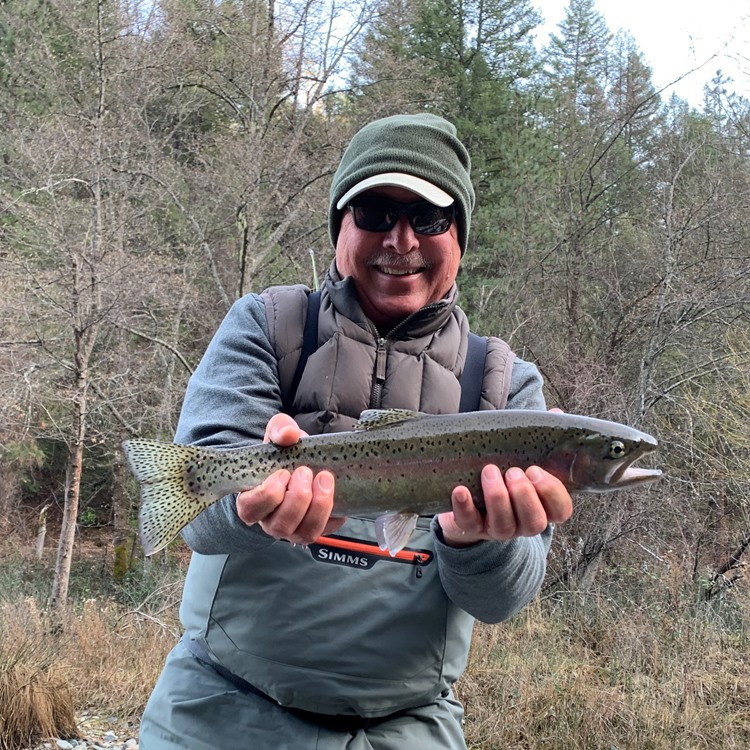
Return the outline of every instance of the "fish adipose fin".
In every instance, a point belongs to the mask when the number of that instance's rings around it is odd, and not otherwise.
[[[200,452],[194,447],[137,439],[124,441],[123,448],[130,466],[141,487],[141,502],[139,514],[139,531],[144,553],[150,556],[165,547],[182,528],[213,502],[213,498],[204,499],[188,492],[185,485],[186,469]]]
[[[417,513],[407,512],[394,512],[381,515],[375,521],[375,531],[379,546],[383,550],[387,550],[393,557],[406,546],[415,528],[419,517]]]

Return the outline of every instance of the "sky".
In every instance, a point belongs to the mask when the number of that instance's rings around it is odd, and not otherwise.
[[[653,80],[658,89],[685,75],[683,79],[668,88],[661,96],[665,100],[674,92],[698,109],[703,104],[703,88],[714,76],[718,68],[735,80],[732,90],[750,99],[750,3],[743,0],[595,0],[595,9],[603,15],[612,34],[622,29],[630,32],[653,72]],[[542,46],[548,42],[550,32],[557,33],[559,23],[563,18],[569,0],[532,0],[545,19],[545,25],[538,29],[537,39]]]

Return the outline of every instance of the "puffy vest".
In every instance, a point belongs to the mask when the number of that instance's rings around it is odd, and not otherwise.
[[[458,412],[460,397],[458,377],[463,369],[467,349],[468,319],[457,305],[455,286],[446,300],[424,309],[382,337],[358,307],[351,278],[337,281],[335,276],[322,290],[318,327],[318,348],[309,358],[294,399],[292,412],[300,426],[310,434],[350,430],[362,410],[369,408],[401,408],[435,414]],[[282,393],[287,392],[294,377],[302,345],[309,289],[301,285],[270,288],[263,293],[270,333],[279,365],[279,377]],[[503,340],[489,337],[481,402],[481,409],[502,409],[507,401],[515,355]]]

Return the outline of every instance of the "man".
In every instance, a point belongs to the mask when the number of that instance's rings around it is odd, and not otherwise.
[[[331,518],[336,479],[330,472],[278,471],[256,488],[216,502],[183,531],[193,551],[180,613],[186,635],[169,656],[143,716],[141,750],[272,748],[463,748],[462,709],[450,689],[466,665],[474,617],[493,623],[513,615],[536,594],[543,579],[553,523],[567,520],[573,508],[569,494],[558,480],[537,467],[501,471],[491,464],[482,470],[485,511],[478,511],[466,487],[454,488],[449,511],[420,521],[404,552],[393,558],[378,551],[372,518]],[[337,252],[320,297],[317,349],[309,356],[296,392],[291,393],[308,307],[307,288],[279,286],[235,303],[190,381],[175,441],[234,448],[263,439],[290,446],[303,434],[350,429],[365,408],[406,408],[441,414],[458,411],[469,324],[456,302],[455,278],[467,243],[474,200],[469,157],[450,122],[425,114],[385,118],[366,125],[352,140],[331,183],[329,229]],[[481,408],[545,408],[539,371],[511,355],[505,343],[490,337],[484,367]],[[295,419],[279,412],[288,401]]]

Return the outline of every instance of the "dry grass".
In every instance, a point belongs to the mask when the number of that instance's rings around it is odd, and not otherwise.
[[[161,668],[165,655],[176,639],[176,626],[139,611],[130,611],[111,603],[102,605],[90,599],[79,609],[72,608],[59,615],[51,616],[29,599],[0,607],[0,631],[2,638],[0,649],[0,750],[21,750],[39,739],[53,737],[69,738],[78,736],[74,714],[86,707],[106,708],[108,714],[126,717],[140,714]]]
[[[604,596],[569,594],[532,604],[508,624],[477,627],[470,664],[456,691],[467,707],[466,740],[472,750],[731,750],[750,747],[750,684],[747,666],[750,661],[750,596],[736,588],[732,600],[713,607],[699,603],[691,581],[650,580],[644,601],[616,603]],[[106,598],[82,600],[54,619],[32,598],[15,597],[0,606],[0,750],[23,750],[32,737],[74,735],[73,713],[87,709],[135,719],[140,715],[167,653],[178,636],[177,609],[181,580],[156,587],[135,606],[124,606]]]
[[[75,715],[85,709],[105,710],[107,716],[136,717],[140,715],[163,663],[164,658],[178,637],[177,606],[181,589],[181,579],[155,588],[136,606],[128,607],[108,599],[79,601],[60,612],[51,612],[38,603],[39,597],[15,596],[0,600],[0,750],[23,750],[39,740],[52,737],[71,738],[78,736]],[[24,574],[30,577],[31,560],[20,560],[29,566]]]
[[[457,691],[467,707],[467,739],[472,750],[516,750],[538,748],[553,750],[610,750],[737,749],[750,747],[750,685],[746,679],[750,647],[742,629],[733,633],[708,613],[649,616],[642,609],[620,609],[604,599],[563,614],[538,602],[508,625],[478,627],[469,668]],[[750,611],[745,601],[744,618]]]
[[[67,666],[55,651],[53,638],[48,638],[40,613],[31,600],[12,606],[5,604],[0,611],[0,734],[0,750],[13,750],[25,746],[38,737],[55,735],[77,737],[74,713],[74,700],[67,674]]]
[[[119,605],[88,600],[80,611],[69,616],[67,631],[69,635],[66,656],[76,656],[76,668],[72,671],[74,695],[78,706],[106,706],[112,714],[131,717],[140,715],[161,669],[167,653],[174,645],[179,635],[176,619],[164,620],[136,610],[126,610]]]

